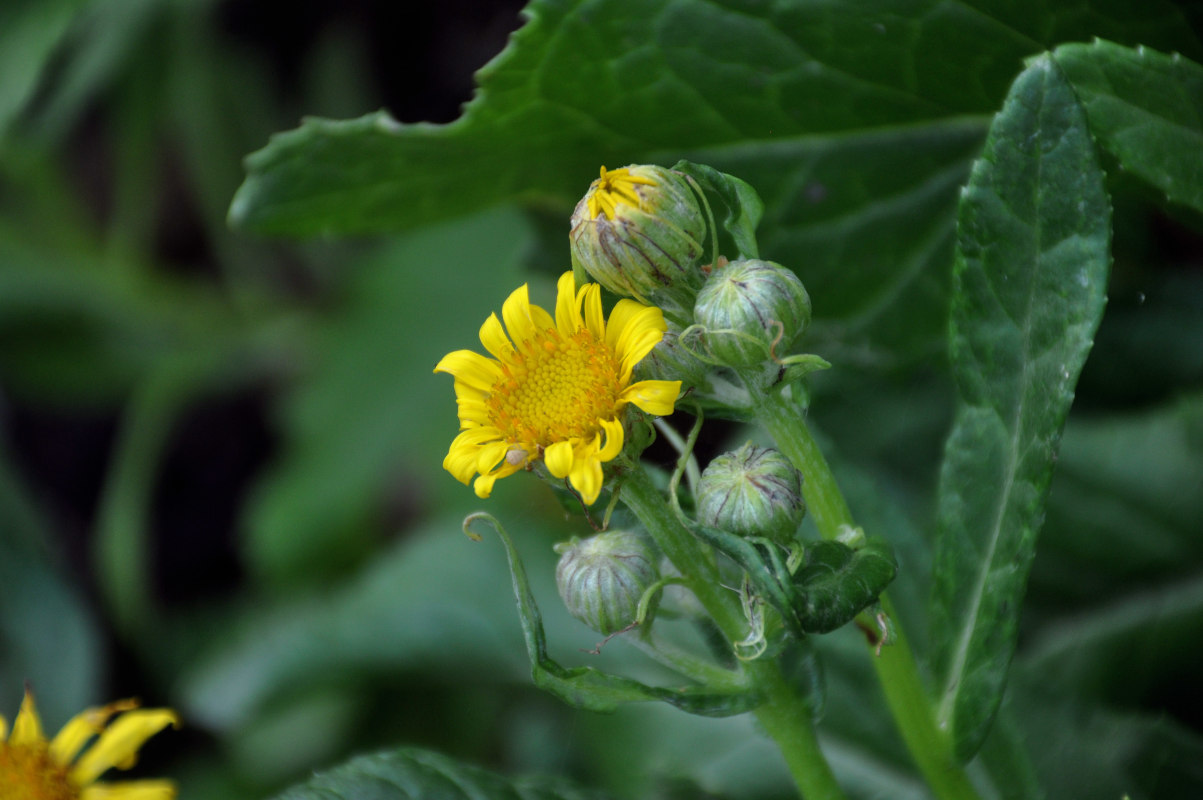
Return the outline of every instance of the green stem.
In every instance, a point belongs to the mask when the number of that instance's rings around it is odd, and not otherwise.
[[[700,542],[676,517],[667,500],[657,489],[639,463],[627,462],[627,478],[622,485],[621,499],[640,520],[664,553],[688,581],[694,594],[730,642],[743,639],[747,627],[735,593],[720,584],[717,569]],[[764,695],[764,701],[755,714],[766,732],[777,744],[802,796],[808,800],[841,800],[845,797],[818,745],[810,708],[805,698],[784,677],[776,661],[763,659],[745,662],[744,668],[750,680]]]
[[[872,661],[897,726],[913,758],[934,792],[943,800],[961,800],[980,797],[954,756],[947,739],[936,727],[928,695],[921,678],[915,657],[888,596],[883,593],[881,600],[883,610],[894,620],[896,636]],[[854,526],[853,518],[831,470],[808,428],[802,411],[779,391],[751,388],[757,418],[773,438],[779,448],[804,475],[804,499],[822,537],[835,538],[845,526]],[[746,381],[750,388],[757,385],[752,381]]]

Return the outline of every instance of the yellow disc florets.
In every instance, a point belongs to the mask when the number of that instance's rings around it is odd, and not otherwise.
[[[598,419],[616,417],[619,409],[619,366],[603,342],[585,328],[565,337],[553,328],[537,334],[507,366],[505,378],[494,387],[486,403],[496,418],[499,429],[514,441],[531,441],[545,448],[557,441],[589,435],[596,430]]]
[[[79,796],[78,789],[71,784],[68,775],[68,769],[51,758],[47,744],[43,742],[35,742],[24,745],[12,745],[0,742],[0,795],[7,800],[74,800]]]

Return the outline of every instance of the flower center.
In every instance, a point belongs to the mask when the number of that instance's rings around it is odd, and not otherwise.
[[[519,444],[536,444],[543,447],[575,437],[591,437],[597,431],[599,419],[612,419],[617,415],[620,384],[619,366],[608,348],[585,327],[568,337],[553,329],[547,329],[526,342],[503,367],[505,377],[495,385],[487,401],[493,421],[508,441]]]
[[[58,764],[51,759],[46,744],[33,744],[13,745],[0,742],[0,784],[5,800],[77,800],[79,793],[69,780],[67,767]]]
[[[588,196],[588,206],[591,219],[604,215],[613,221],[617,208],[621,205],[627,205],[637,208],[641,208],[641,199],[635,187],[641,185],[656,185],[654,180],[646,177],[631,174],[628,167],[609,171],[602,165],[599,178],[595,181]]]

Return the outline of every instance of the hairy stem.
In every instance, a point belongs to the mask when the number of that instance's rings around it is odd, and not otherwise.
[[[735,593],[721,585],[716,567],[701,543],[677,518],[667,501],[638,463],[627,463],[628,474],[621,491],[621,498],[642,523],[664,553],[687,579],[692,590],[730,643],[744,638],[747,626]],[[806,800],[841,800],[845,797],[817,743],[810,706],[797,688],[786,681],[776,661],[761,659],[745,663],[745,671],[750,681],[764,695],[764,701],[755,713],[763,728],[779,747],[800,792]]]
[[[943,800],[963,800],[980,797],[953,754],[948,740],[936,727],[928,694],[923,684],[915,657],[888,596],[884,593],[881,598],[882,608],[894,620],[896,635],[890,645],[883,648],[872,660],[896,724],[913,758],[934,792]],[[854,526],[852,515],[827,462],[807,427],[803,411],[779,391],[751,388],[757,417],[781,450],[804,475],[804,499],[822,537],[834,539],[845,526]],[[750,388],[757,385],[752,381],[747,381]]]

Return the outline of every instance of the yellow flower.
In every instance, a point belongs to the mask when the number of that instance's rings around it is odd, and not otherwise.
[[[452,351],[433,370],[454,376],[461,431],[452,443],[442,466],[465,485],[479,472],[473,487],[480,498],[488,497],[496,481],[543,460],[550,475],[567,478],[588,505],[597,500],[603,484],[602,463],[614,459],[622,450],[624,438],[622,417],[629,403],[653,415],[670,415],[680,388],[680,381],[649,380],[631,383],[632,368],[659,343],[667,327],[660,309],[621,299],[606,321],[603,313],[599,285],[589,284],[577,291],[571,271],[559,278],[555,317],[530,302],[526,284],[512,293],[502,306],[505,328],[494,312],[480,329],[480,340],[493,359],[468,350]]]
[[[134,765],[138,750],[146,740],[169,725],[179,727],[178,715],[167,709],[134,710],[138,704],[133,700],[120,701],[101,707],[88,709],[71,719],[51,741],[45,738],[31,691],[27,690],[10,735],[6,720],[0,715],[0,796],[5,800],[169,800],[177,795],[174,783],[166,780],[141,780],[104,783],[96,780],[110,768],[127,769]],[[90,748],[86,747],[94,735],[99,737]]]

